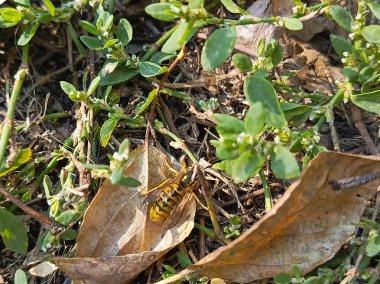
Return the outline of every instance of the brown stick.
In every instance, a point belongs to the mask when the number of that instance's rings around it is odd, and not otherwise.
[[[356,128],[357,128],[365,143],[369,152],[373,155],[377,155],[380,153],[379,152],[369,134],[363,122],[361,113],[360,109],[357,106],[353,105],[351,107],[352,118],[354,122]]]
[[[19,200],[9,192],[2,187],[0,185],[0,193],[5,196],[5,198],[12,202],[14,204],[24,212],[32,217],[38,221],[48,229],[50,230],[54,230],[63,228],[61,225],[50,219],[46,216],[39,212],[26,205],[21,201]]]

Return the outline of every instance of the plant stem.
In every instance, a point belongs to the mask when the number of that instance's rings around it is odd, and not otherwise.
[[[264,189],[265,205],[266,210],[270,210],[273,206],[273,203],[271,194],[268,182],[265,175],[262,170],[258,172],[259,173],[262,183]]]
[[[14,118],[15,111],[18,98],[22,88],[24,80],[28,70],[27,67],[29,56],[28,57],[29,45],[27,44],[23,47],[22,60],[22,64],[15,76],[15,81],[10,100],[8,108],[6,117],[4,121],[4,125],[1,133],[0,142],[0,164],[3,164],[7,146],[11,131],[13,126]]]
[[[172,28],[168,31],[159,39],[158,39],[156,43],[152,45],[149,49],[141,59],[141,61],[144,61],[149,60],[152,55],[160,48],[162,44],[166,42],[168,39],[175,31],[179,26],[179,24],[178,24]]]

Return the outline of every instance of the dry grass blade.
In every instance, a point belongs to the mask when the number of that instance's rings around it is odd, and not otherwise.
[[[60,268],[75,280],[80,280],[86,283],[124,283],[130,281],[168,251],[186,238],[193,228],[193,221],[195,213],[195,201],[191,198],[186,198],[187,206],[181,206],[181,214],[160,222],[153,222],[149,219],[148,206],[143,205],[146,197],[142,194],[149,188],[153,188],[172,175],[166,163],[166,155],[154,148],[149,146],[149,152],[146,156],[142,145],[130,154],[130,161],[124,174],[138,180],[143,184],[138,188],[129,188],[119,185],[111,185],[108,181],[103,184],[87,211],[77,239],[77,250],[79,258],[56,258],[56,263]],[[171,228],[166,230],[164,224],[170,223]]]
[[[367,184],[339,191],[332,190],[328,182],[354,176],[359,176],[380,170],[380,159],[376,157],[347,155],[333,152],[324,152],[311,161],[310,165],[303,174],[300,180],[292,184],[283,197],[270,212],[239,238],[228,245],[221,248],[210,254],[186,270],[175,276],[159,282],[160,284],[169,283],[193,274],[200,274],[211,278],[216,277],[228,280],[245,283],[260,279],[272,277],[281,272],[292,273],[291,265],[297,265],[303,273],[307,273],[331,258],[355,230],[355,222],[359,221],[368,200],[376,191],[378,181],[373,181]]]

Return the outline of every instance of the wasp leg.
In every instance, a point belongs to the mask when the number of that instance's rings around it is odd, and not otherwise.
[[[168,157],[165,156],[165,160],[164,158],[165,163],[169,170],[175,173],[176,174],[178,174],[179,171],[170,166],[169,162]]]
[[[173,178],[169,178],[165,180],[162,182],[162,183],[146,192],[146,193],[143,194],[146,195],[147,195],[161,187],[166,183],[169,183],[167,182]]]
[[[196,200],[199,204],[204,210],[209,211],[208,207],[202,204],[197,196],[194,192],[191,192],[193,196],[194,196]]]

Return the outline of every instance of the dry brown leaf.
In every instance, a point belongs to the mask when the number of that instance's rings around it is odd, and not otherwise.
[[[125,175],[132,177],[140,181],[142,185],[137,188],[128,188],[121,185],[113,185],[106,181],[99,190],[86,212],[77,240],[77,250],[78,258],[56,258],[55,262],[62,270],[79,283],[126,283],[135,277],[168,251],[186,238],[192,230],[195,211],[195,200],[191,195],[184,199],[173,214],[173,221],[171,217],[160,222],[152,222],[147,214],[148,208],[144,204],[146,197],[142,193],[158,185],[174,174],[168,168],[166,155],[153,147],[149,147],[149,154],[145,153],[145,146],[141,146],[130,154],[129,163],[126,168]]]
[[[45,261],[29,269],[29,271],[28,271],[31,275],[41,277],[45,277],[49,275],[59,268],[58,267],[52,263],[47,261]]]
[[[344,190],[336,191],[332,190],[328,182],[334,180],[371,173],[380,170],[380,158],[373,156],[358,156],[332,152],[320,153],[311,163],[302,175],[300,180],[293,183],[273,209],[251,228],[240,237],[228,245],[218,249],[187,269],[172,277],[159,282],[157,284],[171,283],[176,280],[193,274],[245,283],[260,279],[272,277],[283,271],[292,274],[291,265],[297,265],[305,274],[330,259],[355,231],[355,222],[359,221],[366,206],[366,202],[374,193],[379,182],[374,180],[368,184]]]

